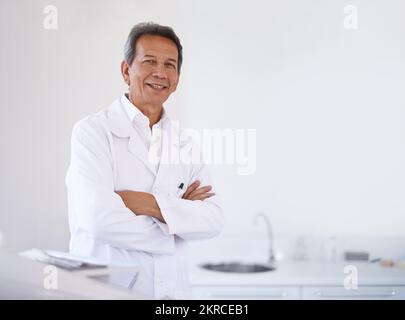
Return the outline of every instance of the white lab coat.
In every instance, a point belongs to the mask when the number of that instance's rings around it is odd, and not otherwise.
[[[121,285],[127,286],[151,298],[164,299],[181,299],[190,298],[190,288],[188,280],[185,245],[188,240],[210,238],[219,234],[223,227],[224,219],[218,196],[213,196],[203,201],[182,200],[178,187],[180,183],[184,183],[183,193],[187,186],[197,179],[201,181],[201,185],[212,185],[206,166],[201,164],[173,164],[161,163],[157,168],[151,164],[148,158],[148,150],[125,112],[124,104],[130,103],[124,94],[106,109],[80,120],[73,128],[71,147],[71,160],[66,179],[68,194],[69,224],[71,233],[70,250],[72,254],[97,258],[116,264],[126,263],[139,264],[144,271],[136,275],[126,275],[112,280]],[[137,215],[127,208],[119,195],[114,192],[123,190],[141,191],[152,193],[155,197],[167,224],[145,215]],[[180,130],[175,130],[171,120],[162,123],[162,130],[168,134],[169,140],[163,135],[161,146],[163,155],[168,150],[181,152],[186,149],[196,148],[191,139],[180,139],[172,135],[180,135]]]

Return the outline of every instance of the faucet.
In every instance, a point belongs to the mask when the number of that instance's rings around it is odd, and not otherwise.
[[[266,214],[261,212],[260,212],[258,213],[257,213],[254,219],[254,224],[256,224],[260,217],[265,222],[267,229],[269,245],[269,258],[268,260],[270,264],[272,264],[276,261],[274,253],[274,249],[273,245],[274,243],[272,227],[270,221],[270,220]]]

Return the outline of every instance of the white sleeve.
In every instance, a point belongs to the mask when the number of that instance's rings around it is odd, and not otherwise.
[[[107,136],[98,124],[90,124],[82,120],[73,129],[71,145],[71,160],[66,179],[66,183],[68,191],[69,222],[72,229],[86,232],[96,239],[108,243],[113,246],[130,250],[138,250],[151,253],[170,254],[174,252],[174,236],[163,233],[160,227],[149,216],[136,216],[131,210],[127,208],[119,195],[114,192],[113,163]]]
[[[224,216],[219,197],[217,194],[204,200],[195,200],[195,201],[183,199],[172,195],[154,193],[157,203],[167,224],[159,223],[159,225],[166,234],[174,234],[186,240],[207,239],[216,236],[222,231],[224,224]],[[216,192],[210,177],[207,166],[204,165],[194,166],[191,182],[198,180],[201,182],[200,186],[212,185],[213,189],[209,192]]]

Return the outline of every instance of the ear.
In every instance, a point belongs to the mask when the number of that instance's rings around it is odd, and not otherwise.
[[[124,59],[121,63],[121,73],[125,82],[129,87],[130,84],[129,69],[129,65],[128,64]]]

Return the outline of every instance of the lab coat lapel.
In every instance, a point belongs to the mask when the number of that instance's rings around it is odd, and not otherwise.
[[[118,137],[123,138],[129,138],[128,145],[128,151],[142,161],[147,168],[155,175],[156,175],[155,169],[149,161],[148,152],[144,144],[136,131],[132,126],[125,113],[121,105],[120,99],[118,99],[109,107],[107,116],[108,122],[108,126],[112,133]]]
[[[173,125],[170,120],[163,124],[162,147],[161,162],[159,168],[166,166],[164,165],[177,164],[177,156],[179,153],[179,137],[178,132],[174,124]]]
[[[181,155],[182,152],[189,152],[191,147],[191,139],[188,137],[182,137],[179,127],[177,122],[172,122],[171,120],[167,120],[163,125],[162,146],[162,150],[161,159],[158,171],[157,176],[163,177],[172,177],[175,172],[182,168],[185,164],[182,160]]]

